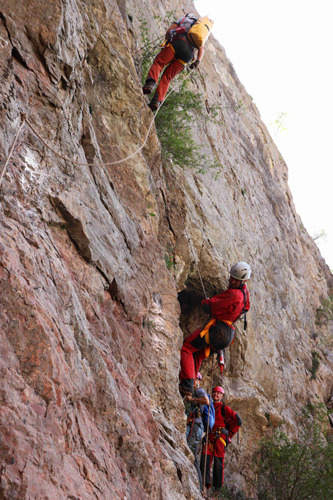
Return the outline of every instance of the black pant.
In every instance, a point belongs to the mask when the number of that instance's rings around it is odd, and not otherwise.
[[[213,460],[213,484],[214,488],[218,489],[223,486],[224,476],[224,451],[220,446],[219,449],[214,449],[214,457],[209,450],[209,455],[202,454],[201,457],[200,466],[202,477],[206,476],[205,477],[205,486],[206,488],[210,487],[211,483],[211,476],[210,471],[212,462]],[[206,474],[204,474],[205,468],[205,460],[206,462]],[[203,451],[205,451],[205,444],[203,444]],[[217,453],[221,456],[216,456]]]

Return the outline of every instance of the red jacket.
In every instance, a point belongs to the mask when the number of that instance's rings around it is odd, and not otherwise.
[[[206,304],[210,307],[211,315],[216,319],[220,321],[225,321],[223,320],[234,322],[241,316],[244,306],[244,295],[241,289],[232,289],[230,288],[225,291],[209,299],[206,299],[202,301],[201,305]],[[245,310],[248,311],[250,307],[249,293],[247,289],[246,284],[243,284],[242,287],[246,295],[246,301]]]
[[[226,428],[229,432],[229,438],[231,439],[236,433],[239,429],[241,425],[241,419],[229,406],[225,405],[221,402],[214,402],[215,414],[215,423],[212,430],[212,433],[220,427]],[[222,413],[222,407],[225,408]],[[225,416],[222,415],[224,411]]]

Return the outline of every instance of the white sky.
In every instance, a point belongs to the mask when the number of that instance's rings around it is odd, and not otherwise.
[[[333,0],[194,0],[195,6],[200,15],[208,15],[215,21],[213,33],[225,49],[241,81],[257,106],[263,119],[288,166],[289,172],[289,184],[297,210],[311,237],[323,230],[327,236],[316,241],[328,265],[333,269],[333,211],[330,201],[333,183],[333,64],[333,39],[332,35],[333,11]],[[283,122],[286,130],[278,132],[274,123],[282,113],[286,113]]]

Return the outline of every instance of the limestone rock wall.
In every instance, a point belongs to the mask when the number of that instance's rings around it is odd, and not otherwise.
[[[204,319],[196,308],[202,294],[198,268],[209,296],[226,286],[228,269],[235,260],[248,260],[254,271],[251,286],[252,307],[246,336],[239,326],[237,338],[228,355],[225,383],[228,402],[244,419],[240,440],[229,448],[227,481],[250,494],[253,475],[249,462],[268,423],[265,414],[270,413],[277,422],[284,419],[292,432],[297,408],[317,394],[325,401],[332,393],[332,353],[325,342],[332,333],[316,326],[316,309],[332,289],[332,277],[312,239],[307,235],[295,210],[287,182],[287,168],[221,46],[211,38],[200,71],[204,77],[194,85],[203,93],[208,109],[218,107],[219,123],[200,122],[193,132],[211,158],[215,155],[223,167],[218,176],[163,166],[158,138],[153,130],[141,152],[126,162],[107,166],[78,165],[57,157],[25,124],[0,187],[0,280],[1,370],[0,405],[1,494],[3,498],[157,499],[200,498],[190,453],[184,441],[185,422],[183,403],[177,391],[180,349],[184,333]],[[37,0],[22,2],[3,0],[0,10],[0,84],[2,100],[0,108],[0,159],[3,166],[21,121],[21,112],[51,147],[63,156],[85,164],[113,163],[138,150],[153,119],[140,87],[140,19],[145,18],[153,36],[165,28],[153,16],[193,11],[193,3],[101,0],[45,3]],[[316,381],[310,378],[311,350],[320,352],[320,366]],[[171,256],[176,265],[169,270],[166,261]],[[186,298],[181,309],[177,293]]]

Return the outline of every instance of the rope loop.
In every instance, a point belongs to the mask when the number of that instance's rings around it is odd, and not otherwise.
[[[88,163],[76,161],[60,154],[44,140],[31,123],[28,119],[25,113],[22,112],[20,113],[22,122],[16,134],[11,148],[7,158],[5,164],[2,169],[0,176],[0,186],[1,188],[2,179],[5,173],[7,166],[12,155],[19,135],[24,125],[26,124],[34,134],[44,145],[48,149],[54,154],[58,157],[65,161],[76,165],[92,167],[99,167],[110,166],[123,163],[137,155],[144,147],[147,143],[148,137],[154,122],[159,111],[167,99],[176,89],[182,85],[184,81],[188,79],[191,74],[193,70],[190,70],[187,76],[180,81],[167,95],[161,105],[157,110],[151,121],[145,138],[142,144],[135,152],[128,156],[122,159],[113,162],[101,163]]]

